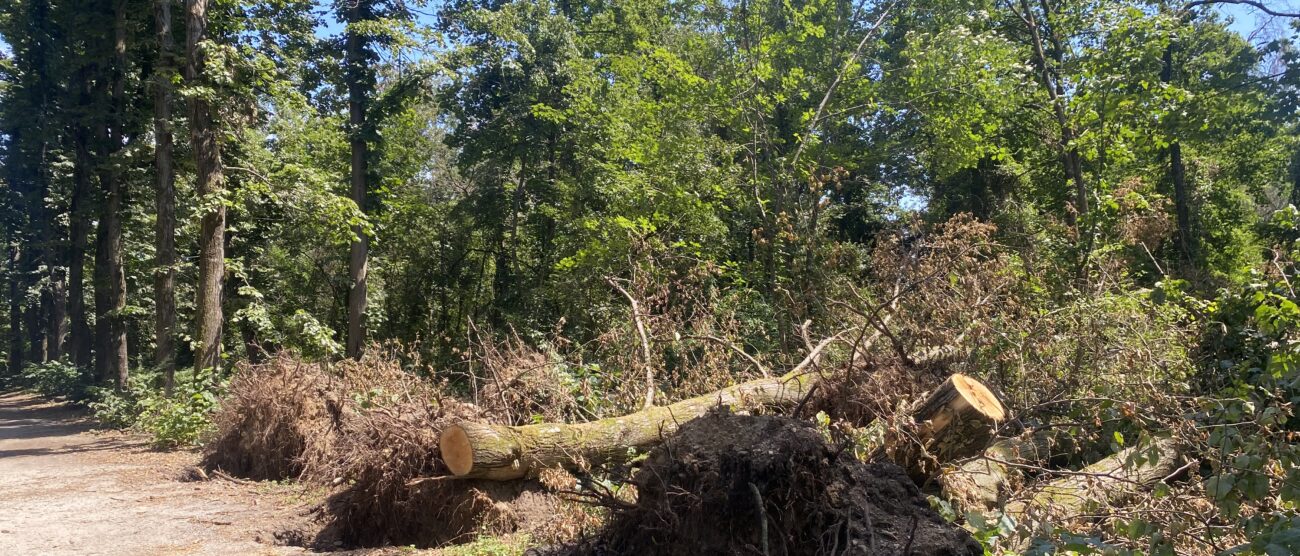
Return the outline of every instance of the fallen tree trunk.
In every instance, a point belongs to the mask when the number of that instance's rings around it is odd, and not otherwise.
[[[441,455],[452,473],[458,477],[506,480],[523,478],[549,467],[578,464],[594,465],[624,460],[633,452],[655,445],[674,433],[679,426],[719,406],[748,410],[766,406],[790,406],[801,401],[820,377],[817,373],[800,371],[780,377],[759,379],[665,406],[655,406],[624,416],[577,424],[551,423],[517,426],[464,422],[445,429],[440,438]]]
[[[1148,489],[1177,472],[1183,464],[1183,444],[1173,439],[1147,439],[1134,446],[1046,484],[1034,490],[1028,499],[1014,501],[1008,504],[1004,513],[1023,523],[1028,518],[1068,519],[1104,510],[1107,506],[1119,503]]]
[[[980,455],[942,473],[938,478],[944,498],[957,507],[960,513],[975,512],[990,512],[999,508],[1007,502],[1009,494],[1023,486],[1023,466],[1045,466],[1059,461],[1072,452],[1074,443],[1072,437],[1063,429],[1048,429],[1017,437],[1000,439],[994,442]]]
[[[904,468],[916,483],[923,483],[938,474],[943,464],[967,458],[982,452],[992,439],[997,424],[1006,419],[1006,411],[996,396],[978,381],[964,375],[956,374],[951,376],[911,410],[908,422],[890,431],[886,436],[884,445],[873,454],[873,459],[887,459]]]
[[[577,424],[554,423],[516,426],[464,422],[445,429],[440,438],[441,455],[451,472],[457,477],[508,480],[528,477],[548,467],[592,465],[622,461],[635,452],[660,443],[681,425],[720,405],[742,410],[776,406],[794,406],[805,398],[821,375],[801,370],[808,365],[803,364],[781,377],[759,379],[665,406],[653,407],[624,416]],[[922,405],[924,413],[917,413],[942,424],[931,428],[939,432],[951,424],[962,424],[955,428],[965,430],[970,407],[986,407],[991,399],[1000,421],[1005,412],[995,398],[979,381],[955,374]]]

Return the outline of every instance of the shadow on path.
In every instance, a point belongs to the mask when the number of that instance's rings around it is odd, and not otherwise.
[[[10,392],[0,395],[0,441],[15,440],[29,440],[41,438],[72,436],[93,430],[93,424],[83,410],[22,393]],[[5,450],[0,450],[0,457],[7,455]]]

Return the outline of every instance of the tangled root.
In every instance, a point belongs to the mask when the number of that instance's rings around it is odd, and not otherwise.
[[[213,438],[206,444],[203,465],[210,469],[219,469],[230,474],[256,480],[279,480],[299,477],[304,469],[304,454],[326,452],[344,407],[329,376],[317,364],[307,363],[281,356],[265,364],[244,367],[238,370],[230,381],[227,395],[213,418],[216,431]]]
[[[677,435],[652,453],[635,480],[639,501],[618,511],[598,537],[560,552],[570,554],[826,554],[887,554],[982,555],[982,547],[962,529],[948,524],[933,510],[901,469],[888,463],[864,464],[849,454],[833,449],[814,426],[787,418],[767,416],[741,416],[715,412],[684,425]]]

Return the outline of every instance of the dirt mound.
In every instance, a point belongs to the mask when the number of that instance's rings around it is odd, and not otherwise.
[[[684,425],[677,435],[652,453],[634,480],[639,495],[637,503],[617,511],[597,538],[551,553],[572,555],[637,554],[880,554],[981,555],[984,550],[964,530],[946,523],[930,506],[901,469],[890,464],[862,463],[846,451],[833,449],[812,425],[787,418],[767,416],[741,416],[715,412]]]
[[[219,469],[236,476],[259,480],[278,480],[298,477],[304,470],[304,454],[326,451],[334,428],[343,410],[339,395],[330,378],[319,365],[299,361],[286,357],[279,357],[265,364],[240,368],[233,376],[220,408],[213,416],[216,433],[206,445],[203,466],[210,469]]]

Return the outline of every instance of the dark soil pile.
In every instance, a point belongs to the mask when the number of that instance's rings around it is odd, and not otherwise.
[[[716,412],[686,424],[674,438],[652,452],[634,481],[639,494],[637,503],[617,511],[597,538],[556,551],[566,555],[658,554],[764,554],[781,555],[850,554],[983,555],[981,546],[963,530],[942,520],[900,468],[891,464],[859,462],[850,452],[834,449],[813,426],[802,421],[770,416],[742,416]]]

